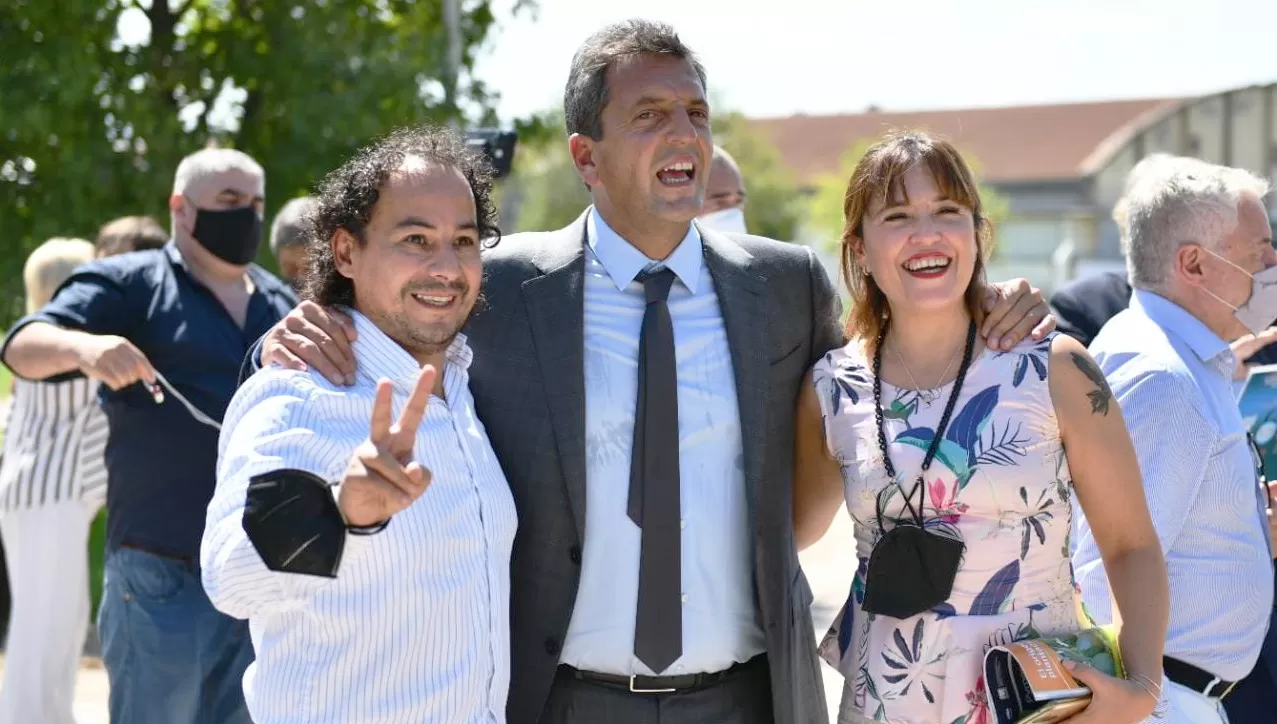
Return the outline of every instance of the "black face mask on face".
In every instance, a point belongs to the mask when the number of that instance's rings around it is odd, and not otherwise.
[[[216,257],[230,264],[241,266],[246,265],[254,259],[262,241],[263,235],[262,220],[253,206],[221,211],[197,208],[193,236],[201,245]]]

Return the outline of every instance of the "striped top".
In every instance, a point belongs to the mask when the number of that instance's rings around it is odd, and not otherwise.
[[[104,500],[107,478],[104,456],[108,432],[107,420],[97,401],[98,381],[81,377],[57,382],[39,382],[16,379],[3,447],[3,459],[0,463],[0,511],[11,511],[75,500],[99,504]]]
[[[1170,615],[1165,654],[1197,666],[1225,680],[1238,681],[1250,672],[1260,653],[1273,605],[1273,563],[1269,549],[1264,497],[1257,479],[1256,467],[1230,381],[1236,362],[1228,344],[1183,308],[1156,294],[1136,289],[1129,309],[1112,318],[1089,348],[1117,397],[1138,456],[1149,509],[1166,557],[1170,591]],[[1084,602],[1093,616],[1105,624],[1112,621],[1110,590],[1097,544],[1084,516],[1079,516],[1073,561]]]
[[[250,378],[231,400],[220,439],[216,489],[208,511],[201,552],[202,582],[214,605],[226,614],[249,620],[256,658],[244,677],[245,698],[255,724],[322,723],[488,724],[504,721],[510,672],[509,639],[510,556],[517,522],[513,499],[467,389],[470,350],[461,336],[449,348],[443,377],[446,401],[432,396],[416,439],[416,459],[433,474],[429,487],[409,508],[394,516],[385,530],[372,536],[349,535],[335,579],[268,571],[244,532],[242,521],[249,478],[261,473],[286,468],[304,469],[330,481],[339,481],[355,448],[367,439],[377,379],[393,380],[396,417],[410,392],[420,368],[412,357],[362,315],[353,313],[359,340],[353,345],[358,369],[355,386],[341,389],[310,373],[267,368]]]

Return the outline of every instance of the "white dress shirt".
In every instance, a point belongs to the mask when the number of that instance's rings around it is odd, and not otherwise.
[[[635,279],[644,270],[666,266],[678,276],[667,301],[673,323],[677,363],[682,530],[681,567],[683,587],[683,654],[663,675],[721,671],[758,654],[765,648],[755,597],[751,521],[743,470],[743,451],[733,365],[717,293],[702,254],[702,241],[694,225],[673,253],[661,263],[653,262],[609,228],[595,209],[588,216],[584,301],[584,368],[586,407],[586,519],[580,585],[560,661],[582,670],[620,675],[653,674],[633,653],[642,530],[629,519],[627,510],[637,393],[638,347],[645,302],[643,285]]]
[[[392,517],[387,528],[372,536],[348,535],[336,579],[269,571],[247,537],[241,524],[250,477],[282,468],[303,469],[335,483],[340,480],[355,448],[367,438],[377,379],[388,378],[394,383],[394,414],[398,416],[421,368],[415,359],[362,315],[353,313],[358,338],[354,345],[358,379],[352,388],[335,387],[315,373],[266,368],[248,380],[231,401],[220,436],[217,487],[209,508],[201,553],[203,584],[216,608],[249,621],[256,658],[244,676],[244,691],[255,724],[322,723],[484,724],[504,721],[509,675],[509,565],[517,518],[508,485],[474,409],[466,371],[472,354],[461,336],[449,347],[443,378],[446,400],[432,396],[416,439],[415,458],[433,474],[428,488],[409,508]]]
[[[1273,562],[1269,552],[1264,500],[1257,481],[1256,466],[1230,383],[1236,362],[1228,344],[1190,313],[1165,298],[1144,290],[1135,290],[1129,309],[1112,318],[1089,347],[1119,402],[1138,455],[1147,502],[1166,558],[1170,589],[1170,615],[1165,654],[1233,682],[1244,678],[1256,663],[1265,636],[1273,603]],[[1074,567],[1086,608],[1102,623],[1112,622],[1110,591],[1097,544],[1079,506]]]

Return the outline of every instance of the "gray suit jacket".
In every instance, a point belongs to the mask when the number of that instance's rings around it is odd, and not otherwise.
[[[512,559],[512,679],[507,713],[510,724],[537,724],[548,698],[578,589],[586,504],[586,433],[583,361],[583,289],[586,216],[557,232],[513,234],[484,254],[483,296],[465,332],[474,351],[470,384],[477,408],[512,489],[520,520]],[[822,267],[808,248],[747,235],[724,234],[701,228],[705,258],[719,297],[733,360],[745,455],[745,477],[755,521],[756,592],[770,663],[775,716],[777,724],[828,724],[810,612],[812,593],[798,564],[791,519],[793,442],[795,401],[805,373],[820,356],[842,343],[838,300]]]

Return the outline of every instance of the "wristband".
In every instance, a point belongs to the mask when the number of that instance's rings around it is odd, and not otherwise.
[[[1127,676],[1127,680],[1133,682],[1151,696],[1156,701],[1160,701],[1161,695],[1161,686],[1153,681],[1148,677],[1140,674],[1131,674]]]
[[[353,535],[361,535],[365,536],[374,535],[381,532],[388,526],[390,519],[388,518],[384,520],[367,526],[358,526],[347,524],[346,527],[347,532]]]

